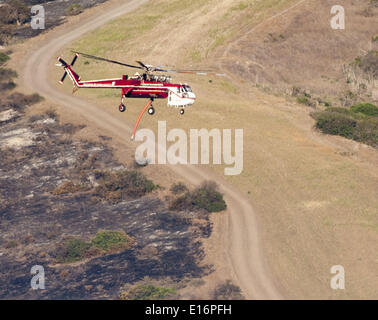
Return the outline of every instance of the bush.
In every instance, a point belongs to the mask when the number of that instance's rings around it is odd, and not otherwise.
[[[324,133],[334,135],[339,135],[348,138],[352,138],[354,129],[357,125],[357,121],[347,115],[340,113],[326,111],[324,112],[320,112],[315,115],[316,119],[316,127]]]
[[[17,85],[13,82],[13,78],[15,78],[18,76],[16,72],[14,70],[6,68],[0,68],[0,90],[10,90],[15,88],[16,86]]]
[[[297,102],[302,104],[309,105],[310,102],[308,98],[306,97],[297,97]]]
[[[371,119],[367,119],[363,121],[358,121],[353,135],[353,139],[360,142],[363,142],[372,146],[377,147],[378,147],[378,120],[377,118],[373,118]]]
[[[39,102],[43,100],[41,96],[37,94],[26,95],[17,92],[12,94],[7,97],[8,104],[12,106],[18,106],[23,107],[27,105],[31,105]]]
[[[131,288],[128,292],[124,293],[121,294],[121,299],[128,300],[161,300],[167,298],[168,295],[176,294],[176,290],[172,288],[160,287],[150,284],[142,284],[140,285],[136,285]]]
[[[0,66],[6,63],[10,58],[7,54],[3,53],[0,53]]]
[[[59,263],[70,263],[79,261],[85,258],[87,252],[90,248],[91,247],[90,243],[88,243],[80,239],[70,239],[64,243],[58,249],[56,254],[56,258]]]
[[[378,106],[374,105],[370,103],[362,103],[364,104],[359,104],[350,108],[351,111],[355,113],[361,113],[367,116],[372,117],[378,117]]]
[[[74,3],[76,4],[71,4],[66,10],[66,14],[71,16],[80,14],[83,10],[81,5]]]
[[[134,239],[121,231],[102,231],[97,233],[96,237],[89,242],[87,242],[81,239],[73,238],[64,241],[57,249],[55,254],[57,262],[62,263],[71,263],[95,256],[98,256],[107,253],[121,251],[130,248],[134,241]]]
[[[179,182],[174,184],[173,184],[170,189],[171,192],[175,195],[181,194],[188,191],[188,189],[185,184],[181,183],[183,182]]]
[[[225,210],[227,206],[225,202],[221,193],[217,191],[217,187],[216,183],[212,182],[204,182],[199,188],[195,189],[192,195],[192,201],[193,205],[197,207],[202,208],[209,212],[217,212]]]
[[[225,283],[220,285],[215,288],[213,295],[213,299],[216,300],[243,300],[244,298],[239,287],[235,285],[229,280],[228,279]]]
[[[312,114],[316,120],[316,127],[324,133],[343,136],[350,139],[368,144],[374,147],[378,147],[378,107],[369,103],[365,103],[354,106],[349,109],[345,108],[329,108],[325,111]]]
[[[16,84],[12,81],[8,81],[10,82],[2,83],[0,81],[0,91],[2,90],[6,91],[4,90],[11,90],[15,88],[16,86]]]
[[[83,185],[77,184],[71,181],[66,181],[68,182],[65,182],[60,185],[51,192],[54,195],[59,195],[70,194],[78,192],[85,190],[85,188]]]
[[[225,210],[227,206],[223,198],[223,196],[217,189],[216,183],[212,182],[204,182],[201,186],[197,188],[192,192],[187,192],[183,195],[173,200],[170,206],[170,210],[176,210],[180,211],[198,209],[198,208],[206,210],[208,212],[217,212]]]
[[[27,106],[29,106],[38,102],[44,99],[37,94],[30,95],[26,95],[19,93],[16,92],[1,99],[3,97],[0,97],[0,111],[12,108],[13,109],[18,111],[22,111]]]
[[[99,172],[96,173],[97,177],[99,177],[99,186],[95,190],[95,195],[108,201],[119,201],[126,200],[130,198],[138,198],[146,194],[151,192],[157,188],[157,187],[152,181],[148,179],[140,172],[135,170],[131,171],[124,170],[115,173]]]
[[[102,231],[97,233],[96,237],[91,242],[93,246],[104,251],[117,251],[123,249],[129,248],[133,244],[134,240],[129,236],[122,231]]]
[[[173,200],[169,207],[170,210],[176,211],[193,210],[194,208],[194,206],[192,202],[192,196],[190,192],[189,191],[184,194]]]

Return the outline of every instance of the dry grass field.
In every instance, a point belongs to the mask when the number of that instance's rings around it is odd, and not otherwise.
[[[342,2],[345,12],[345,30],[332,30],[330,23],[332,16],[330,12],[335,3],[331,0],[322,1],[316,0],[309,0],[305,1],[297,1],[298,6],[273,19],[269,19],[245,31],[240,37],[236,37],[224,50],[219,50],[222,67],[230,72],[235,70],[246,79],[261,86],[275,87],[283,91],[295,86],[315,92],[331,99],[349,90],[346,77],[343,73],[343,65],[347,66],[359,56],[365,54],[370,50],[377,50],[378,44],[374,37],[378,34],[378,9],[376,2],[368,0],[355,1],[347,0]]]

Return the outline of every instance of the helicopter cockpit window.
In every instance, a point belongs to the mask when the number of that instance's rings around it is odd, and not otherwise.
[[[185,86],[184,88],[186,92],[192,92],[192,90],[190,86]]]

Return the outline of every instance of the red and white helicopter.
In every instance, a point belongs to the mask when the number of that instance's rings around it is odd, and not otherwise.
[[[196,99],[196,96],[189,85],[185,84],[173,84],[171,76],[159,75],[154,74],[155,72],[178,73],[219,76],[225,77],[225,74],[196,70],[173,70],[162,67],[156,67],[151,65],[147,65],[140,61],[137,61],[138,65],[132,65],[83,53],[75,52],[75,55],[70,65],[59,56],[57,66],[63,67],[65,71],[60,83],[62,84],[68,74],[74,84],[74,88],[73,92],[80,88],[122,89],[121,102],[119,106],[119,111],[122,112],[126,111],[125,99],[130,98],[143,98],[150,99],[140,113],[134,127],[132,138],[133,139],[139,124],[143,115],[148,108],[148,114],[153,115],[155,111],[153,104],[154,99],[168,99],[168,106],[172,106],[180,108],[180,114],[184,115],[184,108],[193,105]],[[80,54],[81,56],[88,58],[112,63],[131,68],[143,70],[142,76],[137,72],[134,76],[123,75],[122,78],[82,81],[80,77],[72,68]]]

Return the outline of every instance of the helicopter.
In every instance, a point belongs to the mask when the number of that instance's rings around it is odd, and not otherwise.
[[[144,114],[148,109],[148,115],[152,115],[156,112],[153,105],[154,99],[168,99],[168,106],[172,106],[180,109],[180,114],[184,116],[185,108],[195,104],[196,96],[191,87],[187,84],[178,84],[172,83],[172,76],[156,74],[157,72],[172,73],[194,74],[206,76],[214,76],[225,77],[225,74],[217,73],[210,70],[176,70],[145,64],[141,61],[136,61],[137,65],[133,65],[88,54],[72,51],[75,55],[70,65],[59,56],[57,66],[64,68],[64,73],[60,81],[62,85],[68,74],[74,85],[73,93],[80,88],[121,89],[121,102],[118,108],[120,112],[126,112],[126,107],[125,100],[131,98],[140,98],[149,99],[147,103],[141,111],[135,123],[131,139],[133,140],[138,126]],[[111,63],[134,69],[143,70],[142,75],[138,72],[131,76],[125,74],[120,78],[82,81],[80,76],[72,69],[79,56],[100,61]]]

